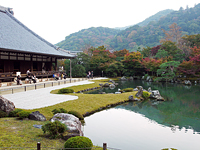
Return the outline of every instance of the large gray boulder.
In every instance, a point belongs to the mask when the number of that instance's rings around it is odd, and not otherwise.
[[[28,118],[31,120],[42,121],[46,121],[46,117],[38,111],[34,111],[36,112],[31,112],[33,113],[29,114]]]
[[[184,80],[184,84],[187,85],[192,85],[192,83],[188,80]]]
[[[68,132],[73,133],[75,133],[80,136],[83,136],[83,133],[81,123],[78,118],[71,114],[63,113],[58,113],[54,115],[53,118],[49,121],[53,122],[57,120],[66,125],[67,125],[68,131]]]
[[[8,114],[15,109],[15,107],[14,103],[8,100],[2,96],[0,96],[0,110],[4,111],[4,113],[5,111],[7,115]]]
[[[109,87],[110,84],[108,83],[106,83],[102,86],[105,87]]]
[[[128,79],[124,76],[123,77],[122,76],[120,80],[125,81]]]
[[[129,80],[133,80],[133,79],[132,75],[129,79]]]
[[[140,86],[135,87],[138,89],[138,92],[136,93],[136,97],[141,97],[143,94],[143,88],[144,87]]]
[[[164,101],[164,99],[160,94],[158,90],[154,90],[150,93],[152,93],[150,96],[150,98],[156,99],[158,101]]]
[[[115,85],[114,84],[110,84],[109,87],[110,89],[114,89],[115,87]]]
[[[132,95],[129,96],[129,101],[140,101],[140,99],[132,97],[134,96]]]
[[[146,81],[149,82],[153,82],[153,79],[149,76],[147,76]]]

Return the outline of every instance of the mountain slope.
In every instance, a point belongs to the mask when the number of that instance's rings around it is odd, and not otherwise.
[[[135,25],[144,26],[149,24],[147,23],[149,23],[153,21],[159,21],[160,18],[169,14],[170,13],[174,11],[175,10],[169,9],[165,9],[167,10],[160,11],[154,15],[153,15],[141,22]]]
[[[165,16],[170,13],[174,11],[175,10],[169,9],[165,9],[167,10],[160,11],[154,15],[153,15],[141,22],[134,25],[144,26],[148,24],[149,22],[154,21],[158,21],[161,17]],[[135,26],[133,25],[128,25],[130,26],[120,27],[113,28],[115,29],[124,30],[132,26]]]
[[[115,35],[120,31],[115,29],[110,28],[100,27],[92,27],[88,29],[84,29],[78,32],[72,34],[66,37],[64,41],[62,41],[57,44],[56,45],[64,49],[72,51],[82,50],[82,47],[83,49],[85,45],[89,45],[95,47],[102,45],[109,46],[105,44],[110,42],[110,39],[113,39]]]
[[[103,45],[109,49],[119,50],[126,49],[132,51],[137,50],[138,46],[143,47],[149,46],[152,47],[160,44],[159,42],[161,38],[163,38],[164,34],[162,29],[169,30],[169,25],[176,23],[180,26],[183,34],[189,34],[187,35],[196,34],[200,34],[200,3],[193,8],[184,9],[186,10],[181,9],[178,11],[173,11],[167,15],[164,16],[161,14],[170,12],[172,10],[167,10],[159,12],[155,15],[148,18],[142,22],[128,28],[124,30],[118,30],[109,28],[99,27],[95,28],[93,27],[88,29],[84,29],[78,32],[72,34],[66,37],[65,40],[60,42],[56,45],[64,49],[75,51],[80,50],[87,45],[95,47]],[[159,16],[163,16],[159,19],[154,16]]]
[[[169,30],[169,25],[176,23],[180,26],[183,34],[189,34],[187,35],[195,34],[199,34],[200,32],[200,3],[193,8],[188,9],[184,10],[180,9],[179,11],[174,11],[167,15],[160,18],[160,20],[156,22],[154,21],[149,23],[148,25],[140,27],[139,25],[136,25],[128,28],[118,33],[115,37],[109,44],[111,48],[116,50],[120,50],[125,48],[132,51],[137,49],[138,46],[150,46],[150,47],[158,45],[161,38],[163,38],[164,34],[162,30],[162,29],[167,30]]]

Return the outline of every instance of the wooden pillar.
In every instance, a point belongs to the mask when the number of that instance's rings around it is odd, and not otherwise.
[[[103,150],[107,150],[107,143],[103,143]]]
[[[55,58],[55,71],[57,71],[57,58]]]
[[[51,59],[51,70],[49,71],[53,71],[53,67],[52,62],[53,64],[52,60],[52,56]]]
[[[32,73],[33,71],[33,55],[30,55],[31,63],[31,69],[30,67]]]
[[[72,77],[71,70],[72,72],[71,65],[71,58],[70,61],[70,82]]]
[[[41,150],[41,143],[39,141],[37,144],[37,150]]]

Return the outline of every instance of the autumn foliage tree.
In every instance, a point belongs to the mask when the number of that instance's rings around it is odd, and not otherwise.
[[[147,57],[143,59],[141,63],[145,68],[147,72],[151,72],[153,76],[153,74],[157,71],[158,68],[159,70],[159,66],[163,63],[163,59],[158,59],[158,60],[153,58],[149,58]]]
[[[138,52],[134,52],[128,53],[124,56],[124,58],[123,62],[125,71],[127,76],[131,76],[141,73],[142,65],[141,66],[141,62],[143,58],[143,57],[141,53],[137,51]]]
[[[169,25],[169,29],[171,30],[167,31],[163,29],[161,30],[163,31],[165,35],[164,39],[161,39],[160,42],[161,43],[168,41],[175,42],[177,46],[179,45],[179,41],[180,41],[182,36],[182,32],[180,31],[181,27],[179,27],[176,23],[172,23],[174,24]]]
[[[108,50],[105,50],[107,49],[103,46],[99,46],[99,47],[94,49],[92,55],[90,62],[91,70],[95,71],[97,74],[101,74],[101,71],[104,71],[105,73],[106,68],[112,63],[115,61],[116,57],[115,55]]]

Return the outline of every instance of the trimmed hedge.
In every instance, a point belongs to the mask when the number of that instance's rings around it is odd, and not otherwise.
[[[0,111],[0,118],[3,118],[7,116],[7,113],[1,110]]]
[[[30,113],[30,112],[25,111],[21,111],[17,113],[17,116],[21,119],[28,118],[28,117]]]
[[[57,120],[53,122],[50,122],[50,121],[46,123],[46,124],[42,126],[43,133],[44,133],[48,132],[50,136],[50,138],[54,139],[57,138],[62,137],[62,134],[67,130],[67,126],[59,121]]]
[[[60,109],[56,109],[52,110],[52,111],[54,115],[58,113],[67,113],[67,110],[66,110],[62,108],[58,108]]]
[[[121,91],[129,92],[132,92],[133,90],[133,88],[126,88]]]
[[[71,114],[75,116],[81,120],[85,120],[84,119],[83,115],[76,111],[72,111],[74,110],[70,111],[69,110],[68,114]]]
[[[67,140],[64,145],[64,148],[81,148],[78,150],[85,150],[87,147],[87,150],[92,150],[93,144],[91,140],[89,138],[81,136],[75,136],[77,137],[72,137]]]
[[[17,114],[22,111],[24,110],[21,109],[16,109],[12,111],[11,111],[8,116],[11,117],[18,117],[18,115]]]
[[[58,94],[72,93],[75,91],[72,89],[67,88],[63,88],[58,90]]]
[[[148,99],[150,97],[150,93],[147,91],[143,91],[142,97],[145,99]]]

